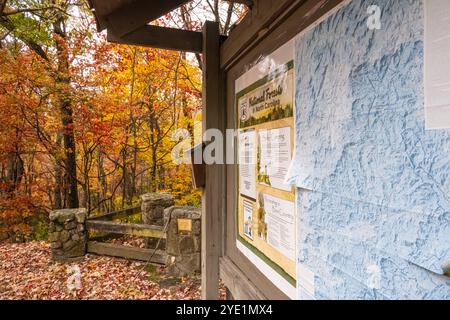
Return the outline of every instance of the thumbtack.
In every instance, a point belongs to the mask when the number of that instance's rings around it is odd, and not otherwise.
[[[450,260],[447,260],[447,261],[443,263],[442,268],[444,275],[450,277]]]

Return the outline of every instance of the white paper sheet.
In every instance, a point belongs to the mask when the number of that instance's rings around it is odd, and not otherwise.
[[[239,134],[239,156],[240,186],[240,190],[241,194],[248,197],[252,199],[256,199],[256,130],[250,130],[248,131],[241,131]]]
[[[439,129],[450,128],[450,0],[424,0],[425,8],[425,103],[426,125],[426,129]]]
[[[266,213],[266,219],[268,231],[268,243],[284,255],[290,260],[295,261],[295,242],[296,238],[295,231],[295,207],[293,202],[288,201],[268,195],[264,195],[264,206]]]
[[[260,166],[259,171],[260,183],[269,185],[280,190],[289,191],[293,188],[291,185],[285,183],[285,179],[291,162],[291,129],[288,127],[284,128],[260,131],[259,134],[260,158]]]

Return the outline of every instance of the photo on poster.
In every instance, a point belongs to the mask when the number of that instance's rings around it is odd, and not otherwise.
[[[252,240],[253,240],[253,206],[252,202],[244,201],[243,208],[243,212],[244,212],[243,216],[244,222],[243,220],[244,230],[244,235]]]
[[[257,217],[258,229],[257,227],[258,233],[258,237],[265,242],[267,242],[267,226],[265,218],[266,214],[264,206],[264,197],[262,193],[259,193],[258,198],[258,204]]]

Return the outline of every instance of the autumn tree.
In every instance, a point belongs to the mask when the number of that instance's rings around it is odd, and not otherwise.
[[[141,194],[149,192],[171,192],[179,205],[200,205],[200,192],[192,189],[190,173],[188,166],[175,164],[172,159],[173,148],[179,141],[173,141],[173,134],[179,129],[187,129],[191,136],[201,131],[197,124],[201,122],[201,56],[182,52],[135,47],[108,43],[105,34],[96,32],[94,17],[83,0],[0,0],[0,114],[2,121],[0,129],[0,236],[7,220],[9,226],[21,224],[24,217],[43,209],[47,212],[56,208],[86,207],[91,215],[137,205]],[[196,14],[204,11],[206,18],[220,20],[222,32],[226,34],[244,8],[238,5],[214,1],[202,2],[194,1],[185,7],[150,23],[199,30],[203,22]]]
[[[19,40],[44,61],[48,71],[55,79],[56,96],[58,100],[61,122],[62,126],[60,136],[61,134],[64,150],[64,158],[62,164],[64,171],[64,177],[59,179],[67,185],[66,196],[67,201],[66,206],[74,209],[79,206],[78,195],[76,157],[76,148],[73,125],[73,114],[71,94],[69,56],[67,44],[67,18],[70,7],[76,5],[77,2],[53,0],[47,1],[39,1],[29,0],[13,1],[1,0],[0,9],[0,24],[9,36]],[[61,207],[63,203],[57,203],[56,207]],[[51,49],[55,49],[52,55]],[[56,171],[60,172],[59,167]]]

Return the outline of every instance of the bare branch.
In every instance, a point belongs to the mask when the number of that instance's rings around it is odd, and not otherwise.
[[[0,14],[3,14],[3,12],[6,6],[7,0],[0,0]]]
[[[227,15],[225,23],[222,30],[223,34],[228,34],[229,28],[230,28],[231,20],[233,13],[234,7],[234,3],[232,2],[231,1],[228,5]]]
[[[59,11],[64,14],[67,15],[67,13],[62,9],[56,6],[47,6],[49,7],[35,8],[25,8],[21,9],[9,10],[5,11],[4,8],[1,12],[0,10],[2,16],[7,17],[5,16],[10,16],[18,14],[29,13],[34,13],[53,10]]]

